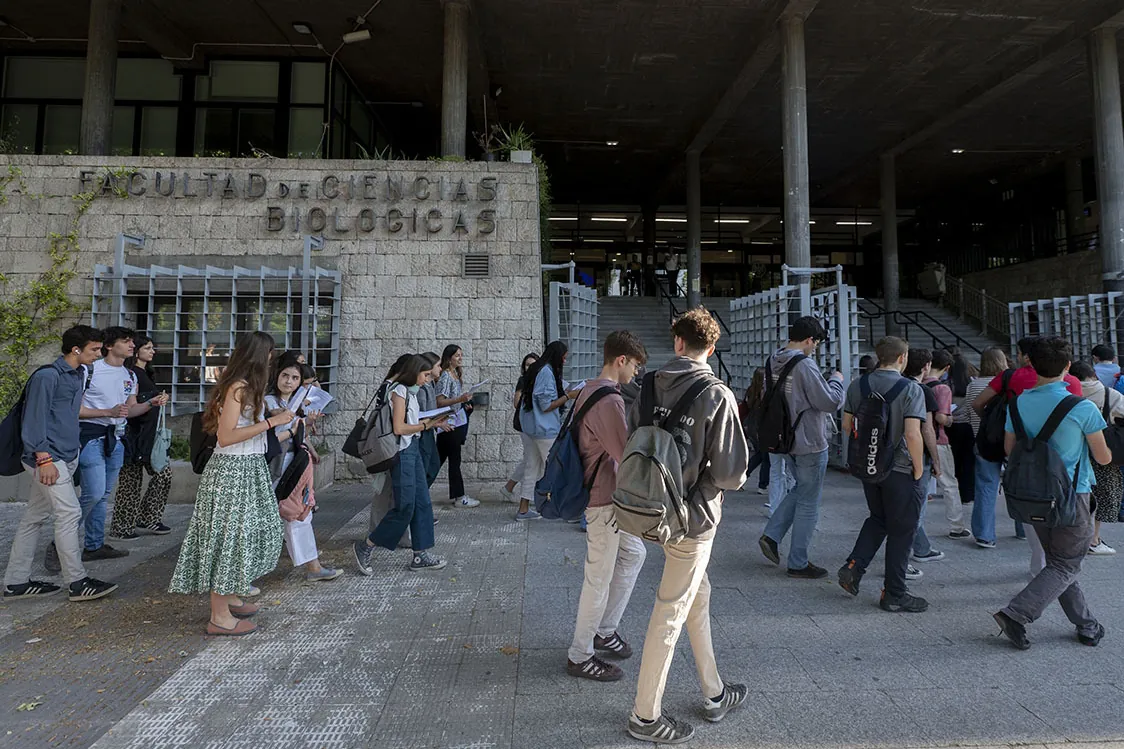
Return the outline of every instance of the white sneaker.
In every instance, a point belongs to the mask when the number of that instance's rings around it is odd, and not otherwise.
[[[908,565],[907,570],[905,575],[906,579],[912,580],[916,580],[922,578],[924,573],[919,569],[912,565]]]
[[[474,508],[480,505],[480,501],[466,495],[453,500],[452,504],[454,508]]]
[[[756,490],[758,495],[767,495],[769,491],[767,486],[764,488],[759,488]]]
[[[1089,554],[1094,555],[1112,555],[1116,554],[1116,550],[1106,544],[1102,541],[1089,549]]]
[[[513,503],[518,501],[514,495],[513,491],[507,489],[506,485],[501,487],[500,493],[505,503]]]

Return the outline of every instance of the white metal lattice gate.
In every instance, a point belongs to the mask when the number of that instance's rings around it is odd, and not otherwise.
[[[548,341],[560,340],[566,343],[569,349],[569,354],[562,377],[570,382],[576,382],[596,377],[600,371],[602,363],[598,345],[598,300],[596,290],[576,283],[551,282],[549,289]]]
[[[1075,358],[1086,358],[1093,347],[1099,344],[1108,344],[1117,352],[1121,341],[1120,317],[1124,312],[1124,295],[1120,292],[1111,292],[1106,294],[1095,294],[1009,303],[1011,354],[1016,355],[1018,339],[1034,336],[1056,335],[1067,339],[1072,344]]]

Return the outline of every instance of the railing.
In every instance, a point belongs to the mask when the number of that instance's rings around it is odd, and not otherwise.
[[[976,346],[953,331],[926,312],[919,310],[910,312],[896,311],[890,312],[874,301],[864,299],[859,302],[859,314],[861,318],[872,322],[877,319],[892,320],[902,328],[902,337],[912,341],[909,332],[910,325],[916,328],[931,340],[934,349],[944,349],[954,345],[961,348],[967,348],[978,355],[982,353]],[[873,325],[867,324],[868,342],[872,349],[875,344]],[[951,342],[934,331],[934,327],[945,333]],[[876,311],[869,311],[863,308],[863,304],[873,306]]]
[[[989,295],[982,289],[977,289],[959,278],[945,275],[945,293],[941,300],[942,306],[958,314],[961,320],[970,320],[978,324],[984,337],[1006,340],[1010,339],[1010,315],[1007,303]]]
[[[674,301],[668,292],[664,284],[655,284],[660,294],[667,302],[669,306],[669,327],[674,324],[675,319],[680,315],[680,313]],[[732,374],[723,359],[722,352],[716,348],[714,354],[718,364],[719,376],[728,384],[732,383],[733,379]],[[719,315],[712,310],[708,310],[711,314],[727,332],[728,340],[731,335],[729,329]],[[681,291],[683,287],[676,287]]]

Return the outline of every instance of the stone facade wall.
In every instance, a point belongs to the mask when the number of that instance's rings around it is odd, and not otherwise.
[[[973,287],[984,289],[989,294],[1004,302],[1021,301],[1043,298],[1099,293],[1103,291],[1101,279],[1102,268],[1100,254],[1095,251],[1085,251],[1045,259],[1019,263],[1011,266],[965,274],[963,280]]]
[[[326,243],[312,263],[342,273],[338,398],[343,409],[327,421],[328,440],[338,447],[392,362],[403,352],[438,351],[450,342],[463,346],[467,380],[490,379],[491,406],[476,409],[464,453],[466,480],[491,481],[505,477],[522,450],[510,426],[511,395],[522,354],[543,348],[537,176],[532,165],[497,163],[404,162],[196,158],[0,157],[0,175],[12,164],[22,172],[22,180],[7,185],[7,204],[0,206],[0,271],[17,284],[50,265],[46,253],[48,231],[66,231],[75,213],[73,195],[89,189],[102,190],[109,172],[133,173],[121,182],[131,195],[123,199],[110,194],[96,200],[80,225],[79,275],[70,292],[87,305],[91,299],[94,264],[112,265],[115,236],[123,231],[148,237],[144,251],[129,250],[127,264],[300,268],[304,235],[322,233]],[[490,255],[490,277],[465,278],[461,258],[466,252]]]

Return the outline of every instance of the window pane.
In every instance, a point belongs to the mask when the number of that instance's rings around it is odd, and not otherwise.
[[[295,104],[324,104],[325,71],[324,63],[295,62],[292,69],[291,102]]]
[[[7,59],[5,75],[4,96],[14,98],[81,99],[83,94],[85,58],[13,57]]]
[[[118,60],[115,95],[117,100],[127,100],[132,99],[177,101],[180,97],[181,76],[176,75],[172,63],[161,59],[122,58]]]
[[[273,110],[241,110],[239,114],[238,131],[238,151],[236,156],[252,156],[256,149],[275,156],[280,154],[275,148],[275,126],[276,116]]]
[[[141,151],[141,156],[174,156],[176,151],[176,139],[178,119],[178,110],[172,107],[145,107],[142,114]]]
[[[115,107],[113,117],[112,146],[111,154],[117,156],[126,156],[133,155],[133,144],[135,107]]]
[[[368,109],[365,103],[357,98],[353,98],[351,104],[350,113],[350,124],[356,136],[362,145],[369,150],[371,138],[371,134],[373,122]]]
[[[290,113],[289,158],[315,158],[319,157],[324,128],[323,123],[323,110],[318,108],[314,109],[304,108],[293,108]]]
[[[200,109],[196,115],[196,126],[194,156],[199,157],[231,157],[233,138],[233,111],[226,109]]]
[[[38,109],[37,105],[9,104],[3,106],[2,125],[0,129],[0,137],[4,150],[11,153],[33,153],[35,149],[35,139],[38,115]]]
[[[45,107],[45,121],[43,153],[48,154],[74,154],[78,152],[80,136],[81,106],[64,106],[54,105]]]
[[[279,63],[275,62],[241,61],[216,61],[211,63],[210,76],[202,76],[197,79],[196,99],[200,101],[277,101],[278,93]]]

